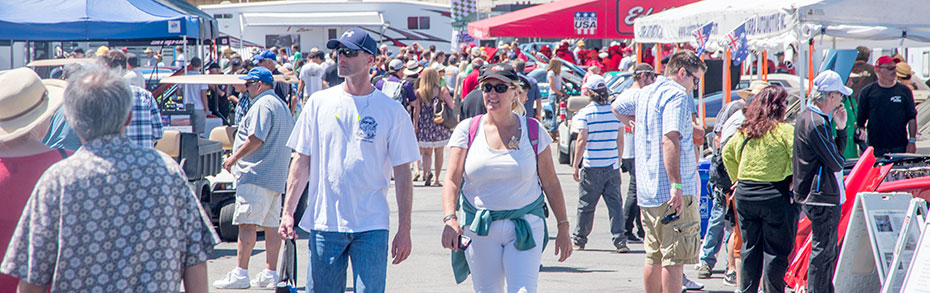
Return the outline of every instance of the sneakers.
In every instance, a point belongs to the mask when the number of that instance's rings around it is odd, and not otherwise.
[[[683,292],[690,290],[702,290],[704,287],[704,285],[688,279],[685,275],[683,275],[682,280],[683,280],[682,291]]]
[[[711,267],[706,264],[701,263],[697,269],[697,274],[699,279],[706,279],[710,278],[712,274]]]
[[[727,271],[724,276],[723,281],[725,285],[733,286],[737,286],[738,284],[737,285],[736,271]]]
[[[628,247],[626,243],[622,243],[618,245],[617,246],[616,251],[619,253],[626,253],[630,252],[630,248]]]
[[[277,285],[278,281],[278,276],[275,274],[273,274],[266,270],[264,270],[258,274],[251,280],[250,285],[257,288],[266,289],[275,289]]]
[[[585,245],[573,244],[572,247],[574,251],[579,251],[584,250]]]
[[[628,243],[639,244],[643,243],[643,240],[635,235],[631,234],[627,234],[629,235],[626,235]]]
[[[224,279],[218,280],[213,283],[214,287],[218,289],[246,289],[250,288],[250,284],[248,276],[241,276],[234,270],[227,273]]]

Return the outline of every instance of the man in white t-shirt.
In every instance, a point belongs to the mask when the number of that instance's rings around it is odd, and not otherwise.
[[[209,109],[206,105],[208,105],[207,94],[208,86],[204,84],[188,84],[186,85],[182,85],[183,103],[185,104],[194,104],[194,109],[191,124],[193,132],[197,133],[201,133],[205,131],[205,124],[206,114]],[[190,67],[187,72],[187,75],[197,75],[201,74],[202,60],[198,57],[193,57],[190,61]]]
[[[303,89],[302,99],[305,99],[309,97],[314,93],[322,89],[323,84],[322,79],[324,72],[322,67],[324,52],[317,51],[308,55],[308,62],[300,69],[300,84],[298,88]]]
[[[377,45],[374,39],[363,30],[355,28],[347,31],[339,38],[327,42],[327,48],[338,51],[338,75],[345,78],[345,83],[315,93],[307,102],[286,145],[300,155],[292,162],[287,181],[287,194],[279,232],[290,238],[296,237],[293,215],[304,186],[308,186],[308,204],[299,226],[310,233],[311,282],[315,292],[344,292],[348,258],[352,259],[355,290],[359,292],[384,292],[387,266],[388,238],[390,211],[386,200],[393,170],[398,209],[398,229],[390,249],[394,264],[399,264],[409,256],[411,248],[410,231],[411,225],[412,181],[409,164],[420,159],[413,126],[404,108],[371,85],[368,70],[374,63]]]

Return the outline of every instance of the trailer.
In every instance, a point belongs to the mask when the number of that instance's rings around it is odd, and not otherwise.
[[[264,45],[266,47],[290,48],[291,44],[298,44],[301,51],[307,51],[314,47],[324,49],[326,41],[337,38],[345,31],[357,27],[367,31],[381,44],[386,44],[396,52],[396,47],[409,46],[415,42],[426,48],[433,44],[438,49],[449,52],[452,33],[450,5],[410,1],[386,0],[306,0],[304,1],[278,1],[250,3],[203,5],[198,8],[214,16],[218,23],[220,32],[243,41]],[[239,47],[245,46],[232,40],[230,46]]]

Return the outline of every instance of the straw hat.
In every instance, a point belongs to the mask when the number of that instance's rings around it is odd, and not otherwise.
[[[66,82],[61,80],[41,80],[33,70],[26,68],[18,68],[0,74],[0,84],[4,85],[0,90],[0,142],[8,141],[29,133],[36,127],[53,115],[62,104]]]
[[[771,85],[767,82],[761,81],[755,80],[757,81],[752,81],[749,88],[745,88],[738,91],[737,95],[743,99],[748,99],[746,98],[757,94],[763,89]]]
[[[901,62],[896,64],[896,76],[900,78],[908,78],[908,77],[913,75],[914,73],[911,69],[911,68],[907,63]]]

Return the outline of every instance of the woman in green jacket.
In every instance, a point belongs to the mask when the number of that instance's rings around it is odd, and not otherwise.
[[[799,211],[791,199],[792,159],[794,127],[784,122],[785,112],[787,108],[787,92],[779,86],[769,86],[761,91],[744,110],[746,118],[736,135],[728,141],[723,150],[724,165],[732,182],[737,182],[734,196],[738,221],[743,240],[741,253],[742,265],[740,269],[740,292],[758,292],[760,284],[766,292],[784,292],[785,286],[784,275],[788,266],[788,258],[793,249]]]

